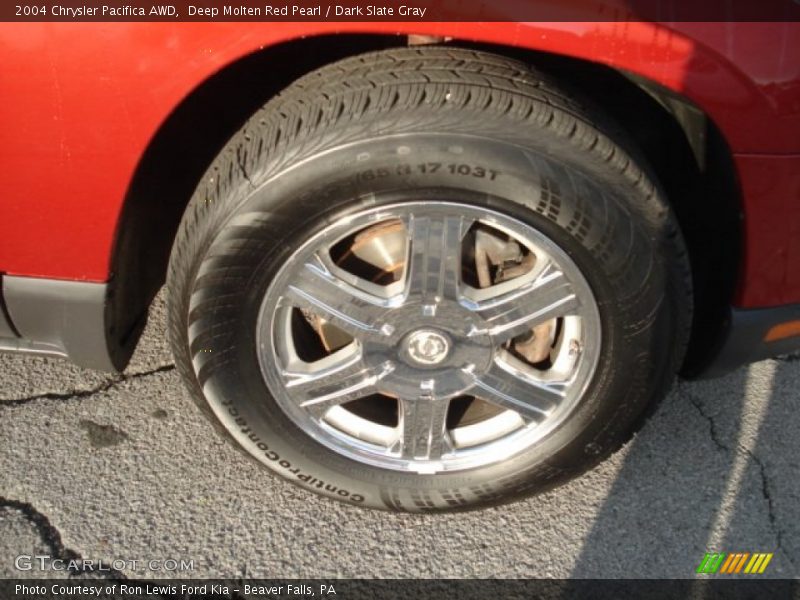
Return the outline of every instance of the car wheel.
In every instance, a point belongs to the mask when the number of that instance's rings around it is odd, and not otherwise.
[[[383,51],[338,62],[302,78],[253,116],[213,163],[189,204],[173,249],[169,271],[170,331],[177,364],[199,405],[231,440],[272,471],[313,492],[362,506],[409,511],[431,511],[484,506],[545,490],[585,471],[626,441],[655,402],[665,395],[683,356],[691,315],[690,271],[680,234],[669,208],[641,159],[603,115],[528,66],[495,55],[443,47]]]

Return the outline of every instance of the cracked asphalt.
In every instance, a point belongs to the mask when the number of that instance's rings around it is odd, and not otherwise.
[[[140,562],[136,571],[126,566],[115,575],[131,577],[567,577],[692,577],[706,550],[776,553],[766,573],[774,577],[798,577],[800,568],[800,361],[793,357],[759,363],[714,381],[680,382],[637,436],[603,465],[558,490],[504,507],[456,515],[400,515],[366,511],[321,499],[274,477],[224,442],[198,412],[179,381],[165,340],[163,299],[159,296],[132,364],[121,377],[83,370],[60,361],[0,354],[0,577],[67,576],[64,572],[17,571],[13,565],[18,555],[48,555],[54,558]],[[195,569],[178,573],[142,570],[141,563],[152,560],[192,560]]]

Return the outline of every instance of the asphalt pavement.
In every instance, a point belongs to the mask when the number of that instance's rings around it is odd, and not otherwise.
[[[129,577],[322,577],[558,577],[691,577],[706,551],[776,553],[766,573],[774,577],[800,577],[800,359],[767,360],[714,381],[679,383],[639,434],[611,459],[579,479],[552,492],[499,508],[453,515],[408,515],[362,510],[319,498],[275,477],[222,440],[200,414],[184,390],[172,363],[164,332],[164,299],[159,297],[131,366],[121,377],[80,369],[62,361],[0,354],[0,577],[67,575],[38,568],[54,559],[103,561]],[[26,569],[29,556],[51,556]]]

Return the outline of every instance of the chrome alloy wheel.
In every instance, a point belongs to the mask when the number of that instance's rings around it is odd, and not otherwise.
[[[601,345],[600,318],[592,290],[570,257],[551,240],[526,223],[503,214],[465,204],[427,201],[396,204],[362,211],[333,222],[308,240],[283,264],[266,291],[259,314],[257,341],[261,371],[279,406],[298,427],[320,443],[346,457],[375,467],[423,474],[458,471],[503,461],[531,447],[565,420],[580,401],[596,369]]]

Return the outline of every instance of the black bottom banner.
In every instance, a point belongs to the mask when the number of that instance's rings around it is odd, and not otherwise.
[[[800,598],[800,582],[796,580],[743,579],[647,580],[407,580],[400,579],[382,580],[347,579],[271,580],[160,580],[92,579],[83,574],[58,580],[38,580],[32,579],[0,580],[0,597],[4,600],[80,600],[93,598],[122,600],[195,599],[233,600],[240,599],[353,600],[427,599],[450,598],[461,600],[563,599],[572,598],[610,599],[641,598],[677,598],[689,600],[756,598]]]

